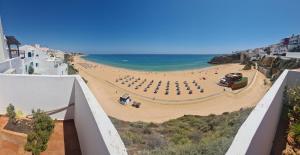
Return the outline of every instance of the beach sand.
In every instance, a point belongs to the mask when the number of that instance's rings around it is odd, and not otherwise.
[[[78,57],[74,57],[74,67],[78,69],[81,76],[89,82],[87,84],[107,114],[118,119],[126,121],[162,122],[185,115],[198,115],[221,114],[225,112],[230,112],[238,110],[244,107],[250,107],[255,106],[264,95],[270,87],[270,85],[264,85],[264,81],[266,77],[255,69],[247,70],[241,70],[245,65],[235,64],[218,65],[206,68],[182,71],[162,72],[137,71],[114,67],[91,62]],[[244,76],[248,77],[248,86],[239,90],[233,91],[231,89],[216,85],[221,77],[232,72],[241,72]],[[141,103],[140,108],[136,108],[130,105],[122,105],[118,102],[123,93],[128,93],[133,100]],[[144,90],[153,79],[153,84],[144,93]],[[177,95],[176,85],[176,81],[178,82],[180,95]],[[156,94],[154,92],[160,80],[161,84]],[[184,84],[185,80],[192,93],[191,95]],[[169,80],[169,94],[165,94]],[[203,88],[203,92],[199,91]]]

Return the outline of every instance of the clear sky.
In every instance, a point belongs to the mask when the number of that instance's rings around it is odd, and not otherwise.
[[[95,53],[194,53],[200,54],[209,53],[223,53],[235,50],[253,48],[279,42],[281,38],[300,33],[299,0],[105,0],[81,0],[0,0],[0,13],[6,35],[14,35],[24,44],[40,43],[49,47],[66,50],[77,50]]]

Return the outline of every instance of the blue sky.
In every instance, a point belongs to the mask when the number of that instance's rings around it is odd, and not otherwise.
[[[199,54],[210,53],[223,53],[241,49],[245,49],[263,46],[278,42],[281,38],[295,34],[300,33],[299,7],[300,5],[300,0],[107,0],[105,1],[77,0],[0,0],[0,13],[6,35],[14,35],[23,43],[38,43],[57,49],[83,51],[91,53],[195,53]]]

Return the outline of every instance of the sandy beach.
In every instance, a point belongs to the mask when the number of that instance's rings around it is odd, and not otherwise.
[[[198,115],[221,114],[224,112],[229,112],[238,110],[244,107],[251,107],[256,105],[270,87],[270,85],[264,85],[265,76],[256,70],[242,70],[243,65],[235,64],[218,65],[212,67],[190,70],[166,72],[154,72],[138,71],[119,68],[91,62],[78,57],[74,57],[74,67],[78,69],[80,75],[88,81],[88,85],[107,114],[118,119],[128,121],[161,122],[179,117],[185,115]],[[232,72],[241,72],[243,76],[248,77],[248,86],[239,90],[233,91],[231,89],[216,85],[221,77]],[[128,92],[133,101],[140,102],[142,107],[136,108],[130,105],[121,105],[118,98]]]

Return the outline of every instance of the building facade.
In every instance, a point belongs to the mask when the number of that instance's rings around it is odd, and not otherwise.
[[[24,74],[32,74],[32,68],[34,73],[34,74],[55,75],[67,75],[68,73],[68,68],[67,64],[64,63],[62,58],[59,58],[54,55],[56,54],[51,53],[48,48],[40,47],[41,46],[37,44],[35,45],[25,45],[20,47],[21,52],[21,56],[23,60]]]

